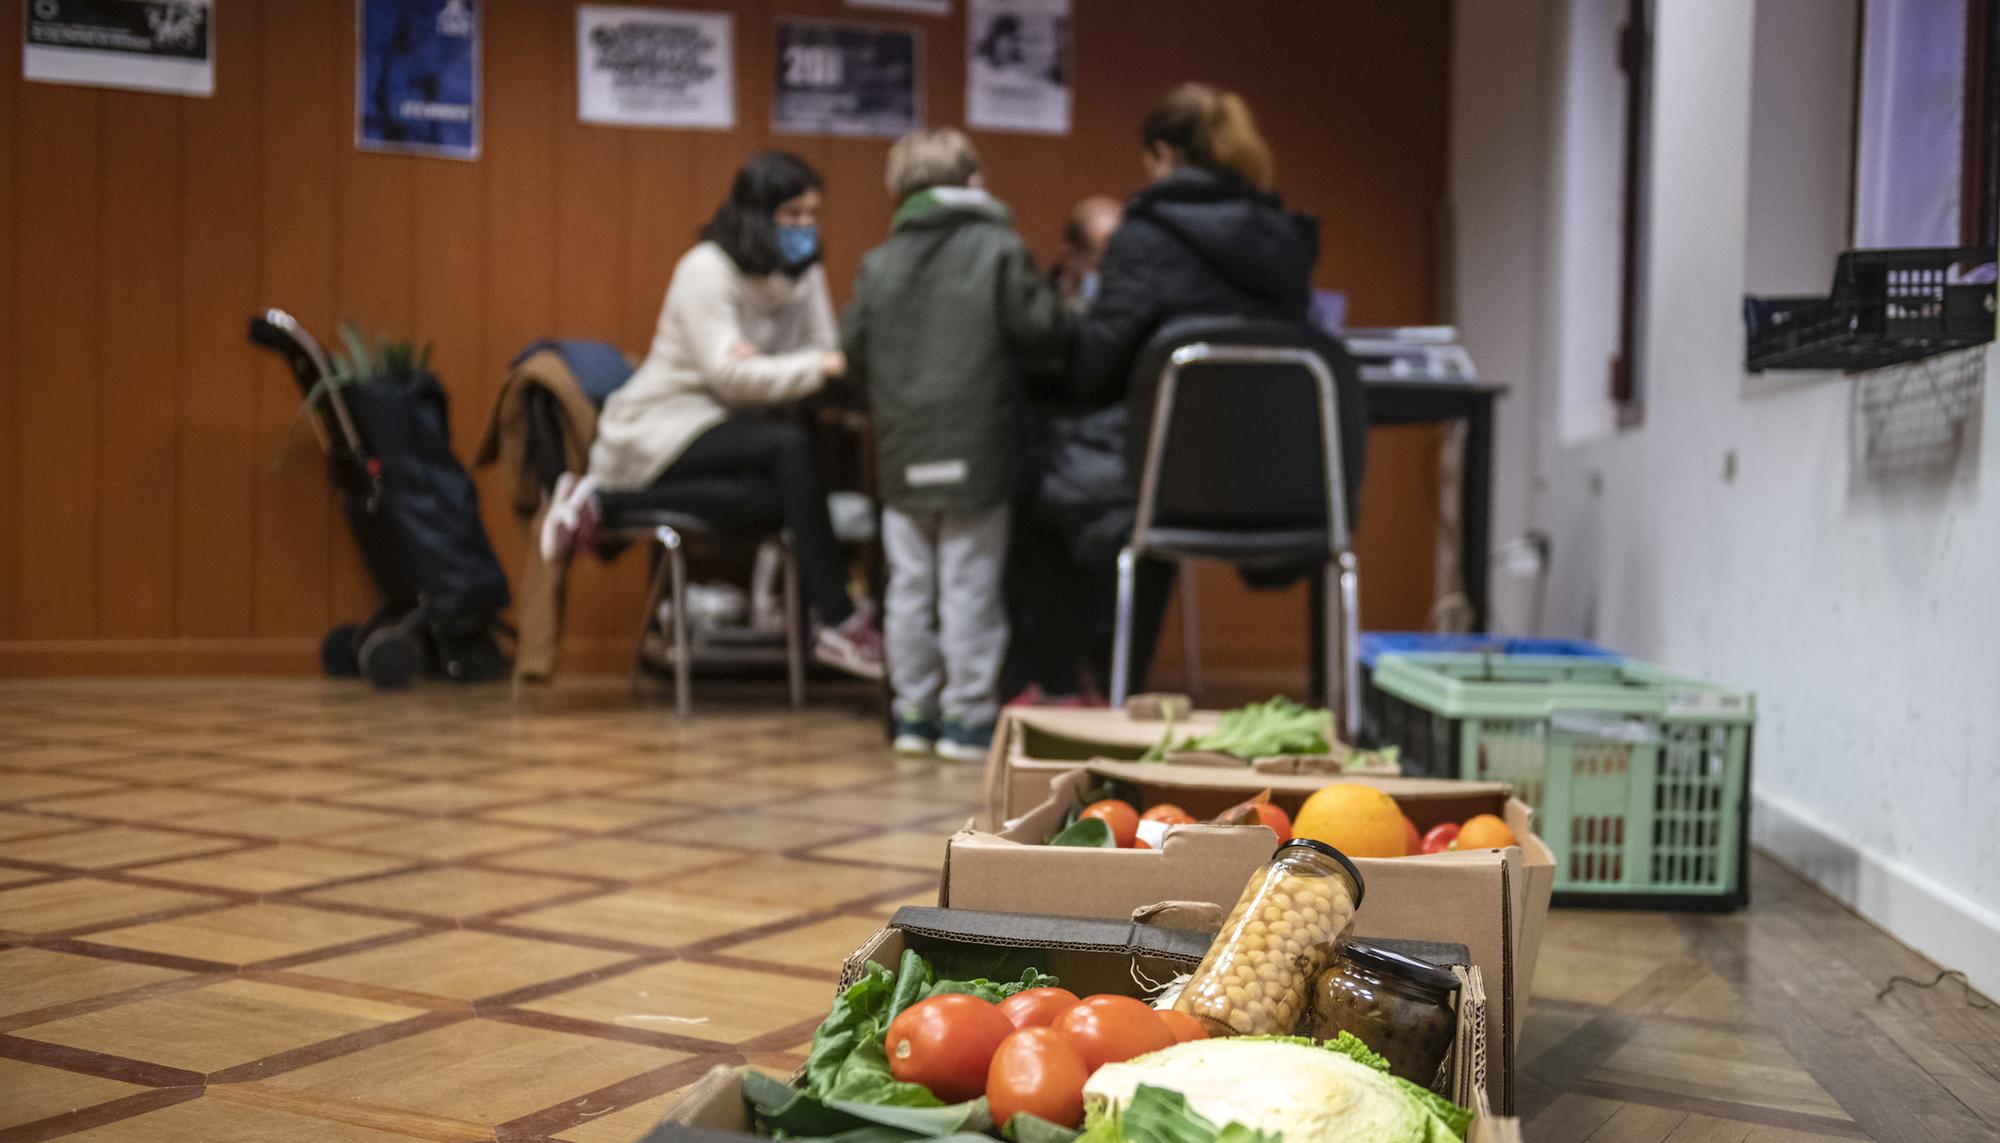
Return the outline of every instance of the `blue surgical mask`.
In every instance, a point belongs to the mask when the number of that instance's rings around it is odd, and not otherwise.
[[[1086,303],[1094,301],[1099,293],[1101,281],[1099,272],[1094,270],[1085,272],[1078,283],[1078,297]]]
[[[806,264],[818,253],[819,245],[817,226],[780,226],[775,229],[776,242],[779,254],[787,266],[794,267]]]

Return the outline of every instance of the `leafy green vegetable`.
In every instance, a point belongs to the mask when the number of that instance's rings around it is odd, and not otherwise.
[[[1190,1109],[1182,1093],[1148,1085],[1139,1085],[1127,1105],[1094,1112],[1092,1120],[1075,1143],[1281,1143],[1281,1135],[1261,1133],[1236,1123],[1220,1128]]]
[[[862,977],[837,998],[830,1013],[815,1032],[806,1067],[805,1092],[818,1100],[841,1098],[876,1104],[918,1107],[938,1106],[941,1102],[921,1085],[896,1082],[890,1073],[883,1043],[901,976],[872,963]]]
[[[1058,1125],[1027,1112],[1017,1112],[1002,1129],[1002,1137],[1015,1143],[1074,1143],[1079,1134],[1076,1130]]]
[[[836,998],[830,1014],[815,1031],[806,1066],[805,1085],[797,1094],[823,1106],[851,1104],[883,1108],[933,1109],[942,1103],[924,1086],[894,1080],[883,1045],[889,1024],[902,1010],[923,999],[945,993],[970,993],[995,1002],[1023,990],[1055,983],[1055,978],[1030,967],[1017,981],[965,980],[935,980],[931,966],[918,953],[906,949],[896,972],[870,963],[861,978]],[[827,1128],[797,1129],[798,1134],[828,1134]],[[805,1114],[814,1109],[801,1107],[796,1113]]]
[[[1100,818],[1081,818],[1056,833],[1047,844],[1057,846],[1108,848],[1116,848],[1115,838],[1109,825]]]
[[[792,1139],[837,1140],[841,1143],[900,1143],[920,1139],[982,1139],[992,1124],[983,1099],[949,1106],[915,1107],[891,1106],[841,1099],[820,1099],[764,1074],[748,1070],[744,1075],[744,1098],[768,1132]]]
[[[1213,751],[1247,759],[1283,755],[1310,755],[1330,753],[1333,730],[1331,711],[1306,707],[1278,695],[1270,700],[1223,712],[1214,731],[1204,735],[1192,736],[1174,745],[1171,719],[1163,737],[1142,757],[1142,761],[1162,761],[1169,752],[1181,750]]]

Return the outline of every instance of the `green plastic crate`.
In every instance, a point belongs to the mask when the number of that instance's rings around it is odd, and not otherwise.
[[[1421,653],[1383,656],[1377,663],[1371,685],[1413,710],[1391,722],[1445,756],[1441,768],[1461,779],[1509,782],[1537,812],[1537,831],[1558,856],[1555,892],[1574,904],[1605,898],[1622,902],[1733,907],[1745,902],[1747,795],[1754,702],[1750,694],[1678,675],[1639,661],[1508,655]]]

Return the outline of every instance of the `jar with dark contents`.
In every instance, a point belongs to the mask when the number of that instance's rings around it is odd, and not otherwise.
[[[1388,1060],[1394,1075],[1434,1089],[1456,1033],[1457,1017],[1453,996],[1459,982],[1450,971],[1377,946],[1351,942],[1340,958],[1320,975],[1314,985],[1310,1035],[1329,1041],[1345,1030]]]
[[[1336,958],[1347,941],[1364,888],[1359,873],[1344,855],[1320,842],[1300,838],[1280,847],[1268,863],[1252,876],[1214,943],[1176,1000],[1176,1008],[1199,1019],[1212,1035],[1293,1035],[1308,1011],[1313,981]]]

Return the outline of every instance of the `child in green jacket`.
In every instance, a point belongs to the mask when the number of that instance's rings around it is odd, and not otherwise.
[[[964,133],[948,128],[911,133],[890,150],[886,185],[898,205],[889,241],[866,254],[841,330],[850,372],[868,388],[875,424],[879,492],[884,504],[883,541],[889,564],[884,635],[896,708],[896,750],[964,759],[984,758],[997,712],[999,673],[1008,638],[1001,586],[1009,530],[1008,505],[1022,473],[1023,363],[1062,353],[1071,325],[1060,297],[1038,274],[1004,207],[982,189],[978,155]]]

